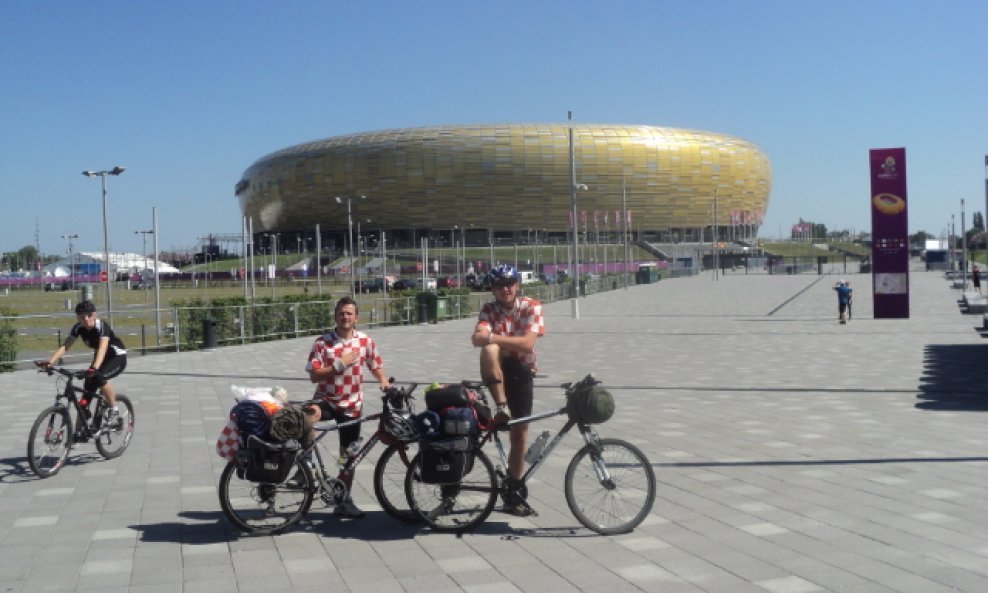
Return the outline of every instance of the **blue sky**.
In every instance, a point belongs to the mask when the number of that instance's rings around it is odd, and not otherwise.
[[[76,250],[102,250],[100,181],[81,176],[83,170],[126,166],[124,175],[107,180],[111,250],[141,252],[142,241],[133,231],[150,228],[152,207],[158,207],[160,250],[192,247],[208,233],[239,233],[239,211],[232,189],[244,170],[257,159],[292,144],[358,131],[441,124],[563,122],[569,109],[577,122],[651,125],[698,129],[741,136],[763,148],[773,165],[773,189],[761,236],[778,237],[801,217],[829,228],[870,229],[868,148],[907,147],[910,231],[943,232],[953,212],[960,228],[960,200],[965,198],[967,217],[985,208],[985,156],[988,152],[988,3],[982,0],[793,2],[781,0],[587,1],[230,1],[148,3],[117,0],[78,2],[5,0],[0,11],[0,252],[39,242],[43,252],[64,252],[63,234],[79,233]]]

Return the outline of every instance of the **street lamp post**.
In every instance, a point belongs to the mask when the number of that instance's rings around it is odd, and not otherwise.
[[[111,326],[113,321],[112,312],[112,280],[110,277],[110,263],[109,258],[108,235],[107,213],[106,200],[107,193],[105,180],[107,175],[118,176],[125,171],[124,167],[116,166],[111,170],[94,171],[88,170],[81,173],[88,177],[98,176],[101,180],[102,200],[102,209],[104,244],[104,261],[106,268],[107,279],[106,284],[107,313]]]
[[[348,248],[350,255],[350,275],[351,295],[352,299],[356,297],[356,290],[354,278],[354,272],[353,230],[352,207],[352,197],[345,198],[347,207],[348,227]],[[333,199],[339,204],[343,203],[344,198],[337,196]],[[365,199],[365,195],[358,195],[357,199]]]
[[[69,235],[61,235],[61,238],[68,240],[69,263],[70,273],[70,288],[74,290],[75,289],[74,276],[74,261],[72,240],[79,238],[79,234],[73,234]]]
[[[148,230],[138,230],[133,233],[142,235],[143,253],[143,267],[140,274],[141,278],[141,285],[144,292],[145,308],[148,306],[148,300],[147,287],[146,283],[148,266],[146,251],[146,240],[148,234],[154,234],[154,229]]]
[[[575,165],[572,120],[572,112],[570,111],[567,116],[570,123],[568,132],[569,142],[570,177],[572,227],[573,233],[572,237],[573,263],[574,297],[572,301],[572,315],[574,319],[579,319],[579,278],[580,263],[579,258],[578,220],[577,213],[577,190],[588,190],[586,184],[576,184]]]

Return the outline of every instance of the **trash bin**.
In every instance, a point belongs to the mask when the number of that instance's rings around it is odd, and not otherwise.
[[[436,319],[444,319],[449,317],[449,298],[437,298],[436,303]]]
[[[207,318],[202,320],[203,338],[203,350],[215,349],[217,345],[216,326],[216,321]]]
[[[93,286],[89,284],[85,284],[81,286],[81,301],[93,301]]]
[[[416,296],[416,300],[419,313],[419,323],[423,324],[428,323],[435,323],[437,320],[437,303],[438,299],[435,293],[429,292],[419,292]]]

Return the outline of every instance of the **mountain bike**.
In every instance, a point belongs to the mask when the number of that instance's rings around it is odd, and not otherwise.
[[[507,483],[507,458],[499,433],[511,427],[569,413],[568,406],[559,409],[512,420],[483,432],[475,443],[473,463],[460,482],[453,484],[428,484],[423,482],[420,467],[421,451],[412,462],[405,479],[405,491],[410,506],[428,526],[438,531],[466,531],[485,521],[493,510],[498,498],[517,501],[531,514],[535,512],[527,502],[527,482],[543,464],[564,436],[576,426],[585,444],[575,453],[565,472],[564,491],[569,509],[580,523],[591,530],[604,535],[627,533],[639,525],[650,512],[656,495],[655,476],[650,462],[641,450],[624,440],[599,437],[591,425],[570,418],[551,440],[546,430],[534,455],[526,455],[529,465],[516,488],[510,492]],[[561,385],[569,399],[573,394],[600,383],[591,374],[580,381]],[[476,391],[479,400],[488,401],[485,388],[482,383],[463,381],[462,387]],[[494,442],[500,464],[496,468],[482,449],[487,442]]]
[[[317,435],[307,446],[279,449],[281,445],[253,442],[257,446],[264,447],[283,458],[274,475],[252,480],[247,468],[250,462],[246,448],[239,449],[235,460],[229,462],[220,476],[219,497],[223,512],[230,522],[243,532],[256,535],[269,535],[283,533],[300,521],[308,513],[316,496],[328,507],[333,507],[348,499],[350,495],[345,478],[353,476],[357,466],[379,442],[387,446],[375,465],[373,482],[375,497],[388,515],[405,522],[416,522],[418,518],[405,503],[404,480],[408,467],[417,451],[418,433],[412,420],[412,393],[418,385],[410,384],[405,388],[390,387],[382,396],[383,410],[378,413],[339,424],[321,423],[313,427]],[[356,451],[342,459],[338,475],[333,477],[325,466],[319,443],[330,433],[345,427],[377,420],[376,432]]]
[[[93,439],[100,454],[106,459],[118,458],[127,448],[133,435],[135,417],[133,405],[127,395],[115,394],[119,415],[109,420],[104,417],[108,406],[103,394],[75,386],[73,381],[85,379],[85,370],[72,370],[61,367],[39,365],[39,371],[50,375],[60,375],[56,381],[62,385],[56,388],[55,402],[38,416],[31,429],[27,449],[27,458],[32,471],[42,479],[55,475],[64,465],[72,448],[75,430],[71,415],[72,408],[83,421],[77,422],[79,434],[85,439]]]

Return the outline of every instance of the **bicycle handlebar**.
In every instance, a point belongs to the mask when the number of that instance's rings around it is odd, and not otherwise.
[[[86,374],[86,370],[77,370],[67,369],[63,367],[52,365],[39,361],[35,361],[35,365],[39,367],[37,372],[43,372],[51,376],[56,373],[60,374],[67,377],[75,379],[84,379]]]

